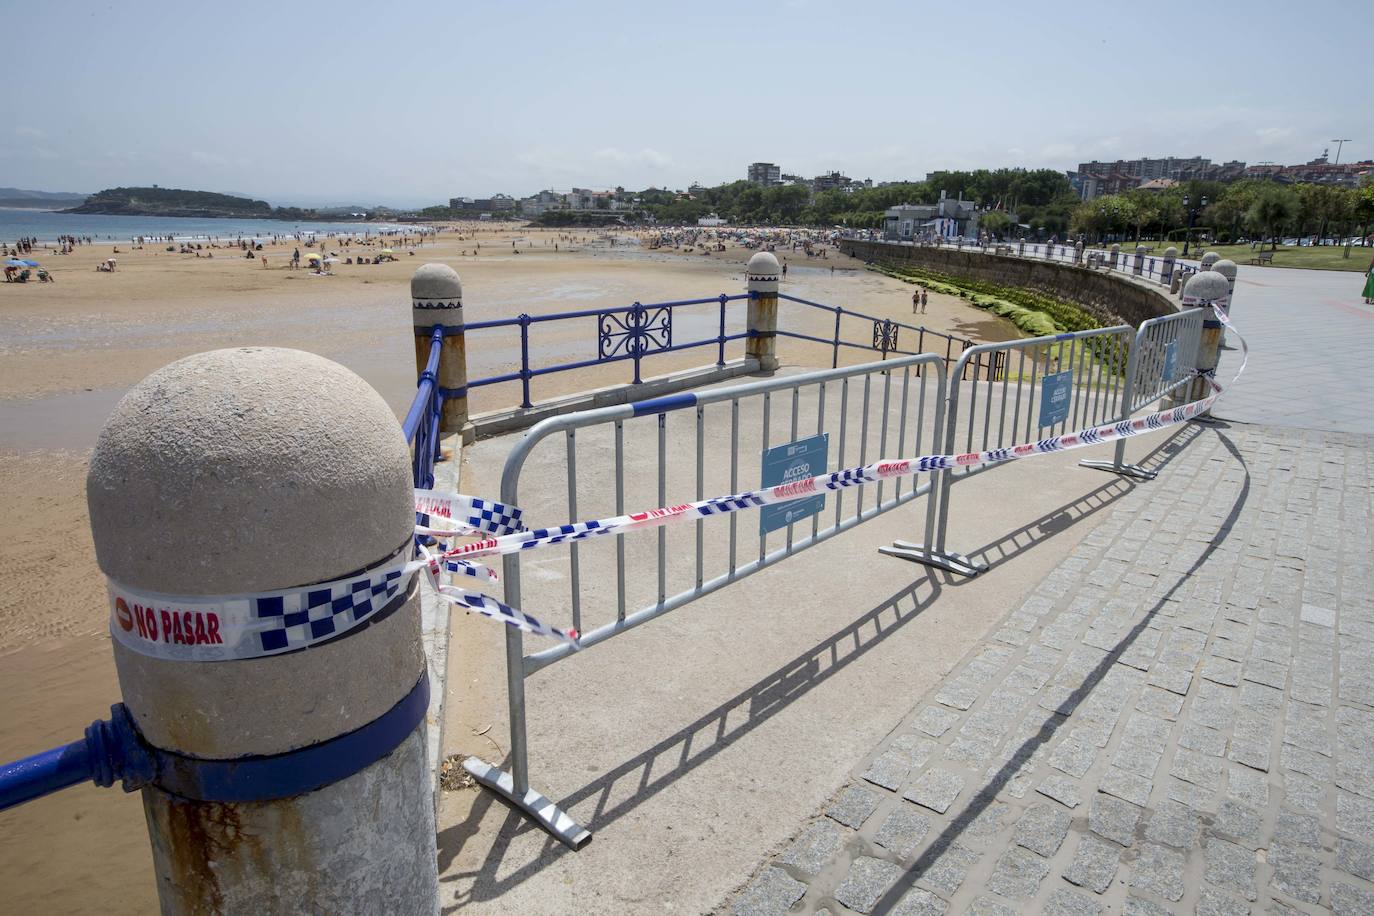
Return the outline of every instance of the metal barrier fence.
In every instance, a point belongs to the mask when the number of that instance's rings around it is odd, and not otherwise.
[[[1118,419],[1133,328],[1122,326],[982,345],[966,350],[952,371],[946,415],[944,453],[972,452],[1007,447]],[[933,540],[920,544],[900,542],[882,552],[973,576],[986,568],[948,549],[946,538],[953,480],[990,470],[995,464],[970,469],[946,470],[939,473],[939,518]],[[966,365],[983,363],[996,368],[964,380]]]
[[[434,486],[434,465],[440,450],[440,422],[443,396],[437,381],[443,338],[443,328],[432,330],[428,362],[417,382],[417,392],[402,424],[405,437],[413,445],[412,464],[414,486],[428,490]]]
[[[1206,309],[1197,308],[1175,314],[1147,320],[1140,327],[1131,346],[1121,400],[1120,419],[1125,419],[1191,383],[1195,376],[1193,360],[1199,348]],[[1086,460],[1079,462],[1082,466],[1109,471],[1140,479],[1154,479],[1155,472],[1125,462],[1125,440],[1117,440],[1112,461]]]
[[[550,418],[533,427],[509,454],[502,477],[501,501],[522,506],[528,517],[596,518],[756,487],[877,459],[886,454],[918,454],[941,445],[944,422],[946,375],[942,356],[923,354],[709,390]],[[567,550],[511,554],[504,558],[505,597],[508,604],[567,609],[584,650],[687,604],[931,491],[931,482],[897,481],[858,489],[765,508],[760,515],[730,514],[728,521],[659,528],[655,538],[617,538],[569,543]],[[510,773],[472,757],[464,765],[479,782],[498,792],[573,849],[588,841],[591,835],[545,797],[530,789],[524,679],[577,651],[565,643],[526,656],[520,631],[506,630],[511,737]],[[729,460],[707,462],[706,441],[728,436]],[[925,528],[929,540],[935,521],[934,507],[927,502]],[[522,588],[522,569],[535,568],[530,588]],[[598,619],[589,611],[604,607],[608,612]],[[747,529],[758,518],[757,536]]]

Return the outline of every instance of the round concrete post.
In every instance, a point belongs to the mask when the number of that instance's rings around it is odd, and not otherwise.
[[[1213,269],[1214,264],[1220,260],[1220,255],[1213,251],[1207,251],[1200,259],[1200,271],[1207,271]]]
[[[775,256],[768,252],[758,252],[751,257],[746,267],[747,288],[750,295],[747,320],[749,336],[746,340],[746,356],[757,360],[760,371],[773,372],[778,368],[779,363],[776,357],[776,338],[780,266]]]
[[[1211,265],[1212,271],[1220,274],[1227,279],[1228,291],[1222,309],[1229,315],[1231,306],[1233,301],[1236,278],[1238,270],[1236,263],[1229,259],[1220,259]]]
[[[441,326],[445,328],[437,377],[439,387],[455,393],[446,396],[442,406],[440,429],[442,433],[459,433],[466,444],[474,440],[474,428],[469,421],[465,349],[465,337],[460,276],[450,266],[428,262],[416,270],[411,279],[412,312],[415,340],[417,374],[423,372],[429,359],[433,327]]]
[[[417,581],[398,576],[370,602],[352,587],[359,580],[376,582],[410,556],[414,520],[409,448],[387,403],[354,373],[315,354],[276,348],[246,348],[203,353],[177,361],[146,378],[120,401],[98,438],[86,484],[97,563],[110,580],[112,645],[123,699],[146,744],[179,757],[191,775],[171,786],[166,769],[142,792],[162,913],[436,913],[438,904],[435,825],[423,713],[407,728],[428,690]],[[343,769],[312,790],[284,795],[270,786],[296,784],[300,772],[321,772],[311,755],[324,755]],[[374,754],[367,758],[327,741],[365,728]],[[286,606],[262,593],[293,589]],[[260,778],[244,783],[240,767],[251,765]],[[208,767],[230,775],[215,783]]]
[[[1083,261],[1084,245],[1083,240],[1079,239],[1075,244],[1074,264],[1078,264]]]
[[[1024,238],[1018,239],[1018,256],[1024,256],[1025,250],[1025,242]]]
[[[1120,254],[1121,248],[1119,244],[1113,243],[1110,248],[1109,269],[1114,270],[1118,269],[1120,260]]]
[[[1181,304],[1183,308],[1206,307],[1210,313],[1205,314],[1194,365],[1199,371],[1213,376],[1219,359],[1222,325],[1210,311],[1211,304],[1223,304],[1228,292],[1227,282],[1222,275],[1214,271],[1200,271],[1189,278],[1183,289]],[[1204,379],[1199,377],[1190,385],[1189,400],[1197,400],[1210,395],[1210,387]]]
[[[1132,271],[1135,276],[1141,276],[1143,272],[1146,253],[1146,246],[1138,244],[1135,250],[1135,256]]]
[[[1163,281],[1172,283],[1174,276],[1175,265],[1179,253],[1177,248],[1173,246],[1169,246],[1164,250],[1160,271],[1160,276]],[[1177,287],[1171,287],[1171,292],[1177,292]]]

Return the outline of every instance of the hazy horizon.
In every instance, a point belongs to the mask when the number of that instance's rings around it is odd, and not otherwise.
[[[239,4],[212,19],[136,0],[113,7],[31,6],[0,2],[26,36],[10,43],[0,73],[22,103],[0,129],[0,168],[6,185],[38,190],[152,185],[241,193],[277,204],[425,206],[459,196],[526,195],[545,189],[713,185],[743,177],[747,163],[763,159],[806,178],[835,169],[857,179],[916,180],[933,170],[1011,167],[1070,169],[1084,160],[1166,156],[1304,163],[1346,137],[1341,161],[1374,158],[1374,111],[1358,70],[1364,51],[1363,10],[1355,3],[1324,5],[1322,17],[1291,17],[1291,5],[1257,1],[1216,27],[1197,4],[1161,3],[1148,15],[1097,15],[1067,3],[1019,4],[991,16],[985,7],[957,9],[880,4],[853,9],[795,0],[766,9],[700,3],[684,14],[619,1],[592,9],[543,3],[469,9],[428,1],[383,10],[370,3],[296,7]]]

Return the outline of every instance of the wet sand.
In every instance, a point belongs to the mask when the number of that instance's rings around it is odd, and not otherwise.
[[[218,347],[252,345],[294,346],[337,360],[367,378],[399,412],[409,404],[415,380],[408,283],[414,269],[429,260],[449,263],[463,275],[467,321],[743,292],[747,249],[734,247],[722,253],[655,251],[589,239],[569,244],[565,232],[500,228],[459,239],[448,233],[410,253],[394,243],[400,261],[379,265],[334,265],[334,276],[320,277],[286,266],[294,245],[270,247],[250,261],[221,248],[212,260],[122,244],[116,273],[92,270],[111,246],[88,246],[67,258],[34,252],[58,282],[0,285],[0,493],[7,508],[0,526],[0,573],[9,587],[0,602],[0,687],[7,699],[0,716],[0,757],[9,760],[75,739],[119,697],[106,630],[103,581],[95,564],[84,497],[86,467],[97,433],[120,396],[146,374],[182,356]],[[140,913],[156,910],[148,844],[137,797],[85,786],[0,814],[0,882],[12,911]],[[782,250],[790,271],[782,289],[789,294],[983,340],[1013,338],[1015,329],[956,298],[931,294],[928,315],[911,316],[911,286],[874,273],[832,251],[825,261]],[[595,321],[567,327],[537,326],[530,341],[536,366],[595,356]],[[470,376],[492,375],[519,364],[518,331],[507,329],[469,334]],[[535,379],[534,400],[630,379],[630,364],[621,363]],[[834,327],[830,313],[783,304],[780,326],[828,338]],[[829,366],[830,347],[782,339],[778,351],[785,365]],[[646,376],[714,361],[715,350],[710,347],[646,359]],[[509,384],[477,390],[474,411],[516,405],[520,386]],[[682,311],[674,334],[716,334],[709,306],[698,316]],[[872,359],[872,351],[844,350],[842,365]],[[869,331],[855,324],[845,335],[860,342]],[[341,251],[341,257],[374,253],[379,246]]]

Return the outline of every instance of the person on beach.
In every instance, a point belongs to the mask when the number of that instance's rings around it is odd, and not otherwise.
[[[918,290],[913,291],[912,299],[913,314],[917,314],[920,303],[920,291]]]
[[[928,301],[928,295],[926,289],[922,288],[920,292],[920,299],[921,313],[925,315]]]

